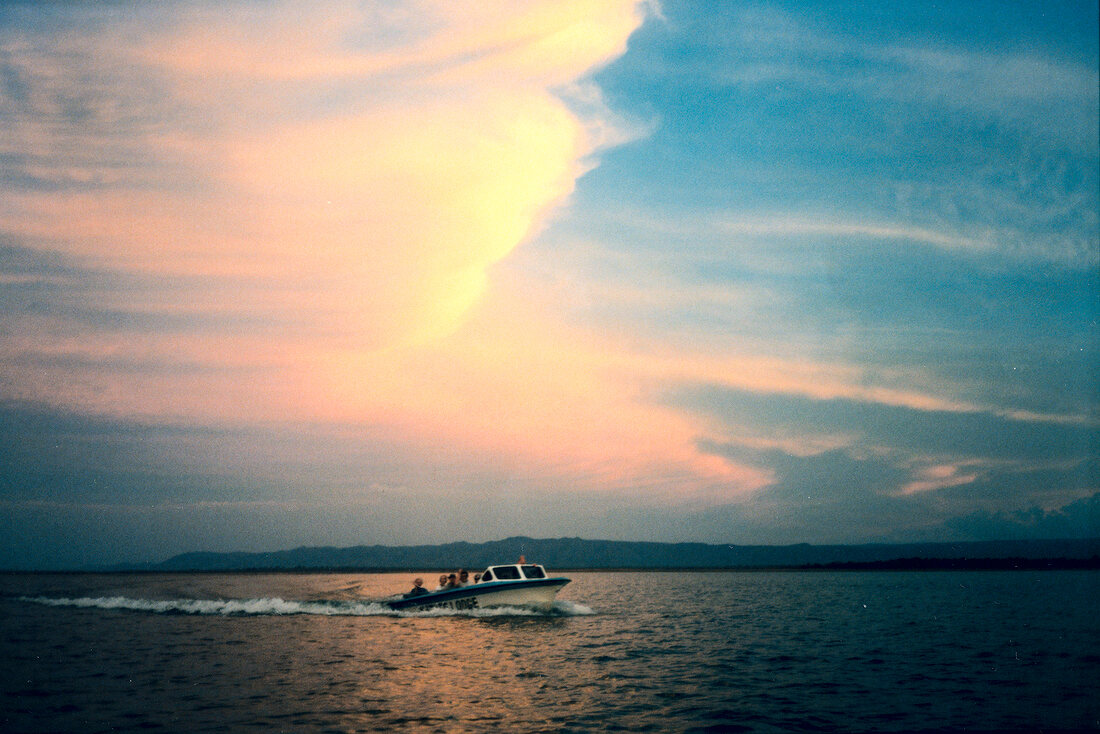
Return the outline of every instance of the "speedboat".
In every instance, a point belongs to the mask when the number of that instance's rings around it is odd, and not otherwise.
[[[551,605],[557,592],[571,581],[567,577],[549,577],[542,565],[527,563],[521,559],[520,563],[489,566],[481,575],[478,581],[467,585],[414,594],[410,593],[386,601],[390,608],[397,610],[417,610],[435,608],[463,610],[504,606],[545,608]]]

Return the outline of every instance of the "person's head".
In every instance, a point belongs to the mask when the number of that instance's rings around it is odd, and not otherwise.
[[[448,575],[447,579],[449,583],[455,583],[457,579],[456,574],[452,573]]]
[[[442,574],[439,578],[439,583],[442,585],[447,583],[448,578],[446,574]]]
[[[459,579],[462,581],[467,581],[469,577],[468,571],[462,570],[459,573]]]
[[[418,578],[414,579],[414,586],[417,587],[421,587],[424,583],[423,579],[418,577]]]
[[[474,575],[474,581],[475,583],[480,582],[482,576],[480,572]]]

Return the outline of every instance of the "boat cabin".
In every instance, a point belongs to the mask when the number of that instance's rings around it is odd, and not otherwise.
[[[536,564],[519,563],[521,564],[514,564],[491,566],[481,575],[480,583],[495,581],[505,581],[545,579],[547,575],[543,566]]]

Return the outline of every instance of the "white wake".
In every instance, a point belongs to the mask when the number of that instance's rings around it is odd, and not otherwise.
[[[102,597],[40,597],[20,597],[22,601],[56,607],[92,608],[166,614],[241,616],[301,615],[344,616],[438,617],[449,616],[484,617],[515,616],[545,617],[582,616],[594,614],[593,610],[583,605],[563,600],[556,601],[547,609],[536,609],[520,607],[497,607],[457,610],[439,608],[417,611],[391,609],[384,602],[374,601],[323,600],[307,601],[286,600],[278,597],[264,598],[216,600],[193,599],[154,600],[120,596]]]

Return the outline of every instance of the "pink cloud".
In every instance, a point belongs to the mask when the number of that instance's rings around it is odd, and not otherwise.
[[[27,247],[62,255],[77,266],[115,278],[70,283],[63,309],[8,317],[10,338],[0,348],[0,385],[7,396],[66,404],[100,412],[239,424],[312,422],[383,429],[412,456],[422,447],[445,445],[455,451],[500,456],[525,475],[573,485],[715,499],[752,491],[773,480],[766,471],[700,452],[695,443],[718,429],[654,399],[663,384],[697,382],[828,399],[841,397],[928,409],[972,409],[937,392],[873,384],[858,368],[746,354],[687,353],[661,345],[632,346],[564,323],[537,286],[495,278],[493,268],[540,230],[602,148],[641,132],[607,110],[584,76],[621,53],[646,12],[637,2],[527,3],[414,4],[379,13],[342,6],[321,15],[294,6],[164,7],[158,23],[120,21],[87,35],[66,34],[53,54],[48,43],[10,45],[33,73],[30,110],[0,134],[0,150],[30,150],[35,174],[57,186],[5,191],[0,200],[0,228]],[[116,314],[176,319],[176,329],[135,328]],[[48,100],[82,98],[88,118],[68,118]],[[816,437],[806,452],[843,442],[843,437]],[[569,88],[583,104],[567,106],[557,94]],[[86,71],[97,81],[88,94],[81,91]]]

